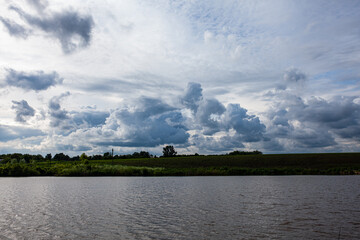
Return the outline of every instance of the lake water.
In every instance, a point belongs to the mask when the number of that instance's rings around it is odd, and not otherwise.
[[[19,178],[0,178],[0,239],[197,239],[340,239],[355,239],[360,239],[360,176],[236,176],[232,177],[91,177],[81,178],[43,177]]]

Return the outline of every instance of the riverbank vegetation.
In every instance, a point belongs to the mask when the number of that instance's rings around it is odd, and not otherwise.
[[[85,154],[71,158],[63,154],[56,155],[52,157],[47,154],[44,158],[40,155],[14,154],[0,155],[0,176],[194,176],[257,175],[333,175],[360,174],[360,153],[339,153],[305,154],[263,154],[257,151],[251,152],[242,152],[236,151],[231,153],[223,155],[208,155],[206,156],[197,154],[177,156],[172,154],[172,157],[156,157],[145,152],[134,154],[138,157],[133,157],[133,155],[126,155],[121,157],[106,153],[100,157],[88,156]]]

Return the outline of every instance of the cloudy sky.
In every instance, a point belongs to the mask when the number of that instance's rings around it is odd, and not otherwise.
[[[204,154],[224,153],[235,150],[258,150],[268,153],[316,152],[343,152],[360,151],[360,2],[356,0],[335,1],[279,0],[270,1],[214,0],[149,0],[145,1],[129,0],[76,0],[72,1],[50,0],[0,0],[0,153],[16,152],[40,154],[63,152],[70,155],[103,153],[114,148],[115,153],[122,154],[143,150],[159,155],[164,145],[174,145],[178,152],[185,154],[198,152]]]

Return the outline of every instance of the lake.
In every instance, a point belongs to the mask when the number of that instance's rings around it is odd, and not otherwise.
[[[0,239],[212,239],[360,239],[360,176],[231,176],[227,177],[55,177],[5,178],[0,178]]]

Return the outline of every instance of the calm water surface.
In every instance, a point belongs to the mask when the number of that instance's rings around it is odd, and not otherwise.
[[[0,178],[0,239],[338,239],[340,232],[340,239],[360,239],[360,176],[240,176],[236,177],[107,177],[65,178],[56,177],[28,178]]]

